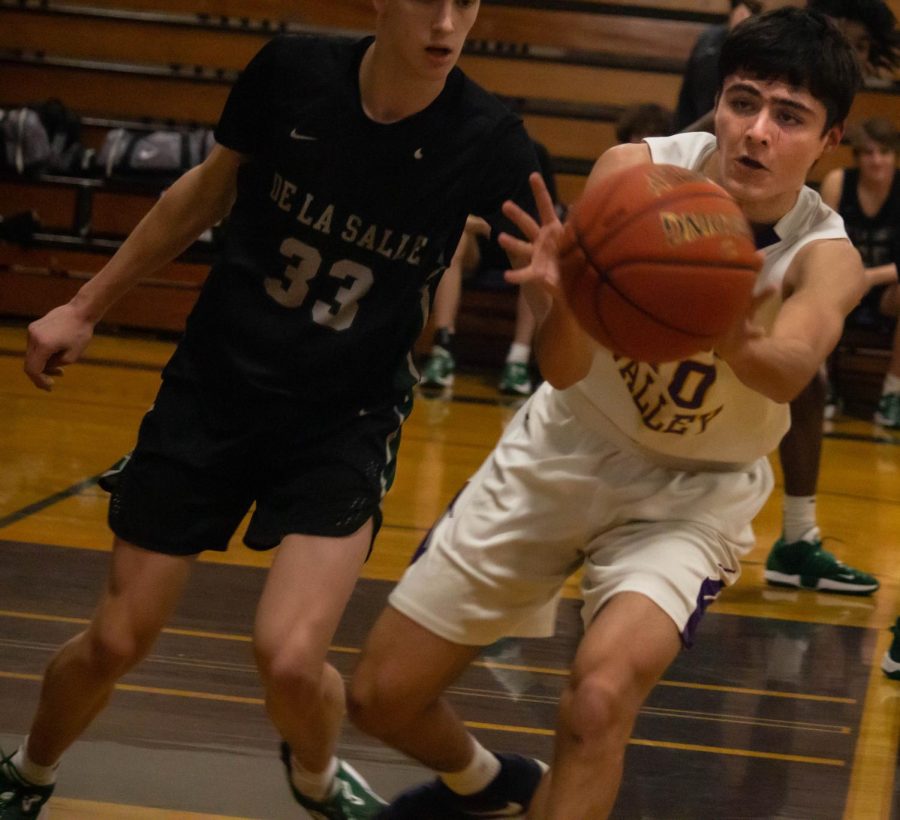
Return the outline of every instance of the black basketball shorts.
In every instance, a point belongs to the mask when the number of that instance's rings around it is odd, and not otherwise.
[[[408,406],[386,407],[370,413],[353,413],[311,423],[284,401],[237,407],[183,380],[167,379],[141,424],[135,450],[116,480],[109,508],[109,526],[118,537],[143,548],[174,555],[192,555],[205,550],[226,550],[229,540],[254,502],[256,506],[243,541],[253,549],[265,550],[277,546],[287,534],[301,534],[338,537],[349,535],[374,518],[373,539],[381,520],[380,501],[393,482],[402,421],[408,413]]]

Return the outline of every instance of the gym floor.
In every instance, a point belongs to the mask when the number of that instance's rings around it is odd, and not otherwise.
[[[899,612],[900,438],[852,416],[833,423],[826,439],[818,516],[832,548],[843,560],[878,574],[883,588],[870,599],[767,587],[761,578],[765,556],[780,527],[780,488],[756,521],[758,541],[738,585],[725,593],[704,619],[695,647],[679,656],[648,700],[633,732],[615,818],[789,818],[796,820],[900,818],[897,772],[900,683],[886,680],[877,666]],[[50,818],[283,818],[303,816],[289,795],[277,755],[278,738],[265,716],[249,643],[251,619],[269,558],[240,546],[238,534],[230,552],[199,561],[181,606],[149,658],[121,681],[109,707],[65,757]],[[95,484],[98,475],[132,446],[138,423],[155,395],[161,366],[172,351],[172,342],[129,336],[98,336],[81,364],[71,367],[50,395],[35,390],[21,373],[23,326],[0,324],[0,451],[5,469],[0,473],[0,744],[8,752],[22,739],[36,703],[42,670],[56,647],[85,626],[104,581],[110,537],[105,525],[106,495]],[[451,393],[422,395],[404,431],[396,484],[385,504],[385,526],[332,647],[331,660],[348,675],[367,631],[416,545],[453,494],[489,451],[517,404],[495,394],[492,373],[463,373]],[[487,747],[550,758],[556,704],[580,631],[575,580],[568,585],[556,638],[542,641],[504,641],[488,649],[452,690],[450,697]],[[385,797],[428,775],[421,768],[347,726],[340,750]]]

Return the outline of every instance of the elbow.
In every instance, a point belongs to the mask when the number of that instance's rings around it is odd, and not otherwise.
[[[793,386],[776,388],[766,392],[765,396],[778,404],[788,404],[798,397],[803,390],[803,386],[798,388]]]
[[[558,357],[553,359],[541,357],[539,349],[538,354],[538,364],[542,377],[554,388],[560,390],[567,389],[583,379],[587,374],[590,368],[590,361],[577,356],[572,356],[568,350],[564,352],[562,360]]]
[[[791,403],[807,388],[814,377],[815,373],[808,377],[804,375],[798,378],[771,379],[756,388],[761,393],[774,402],[781,404]]]
[[[564,390],[572,386],[582,379],[582,377],[572,373],[561,374],[555,373],[549,376],[544,376],[545,380],[554,388],[558,390]]]

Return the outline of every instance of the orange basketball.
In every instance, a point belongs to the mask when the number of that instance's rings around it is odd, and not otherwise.
[[[640,361],[656,363],[681,359],[710,348],[747,311],[763,256],[756,251],[750,228],[738,204],[722,188],[696,172],[666,164],[640,164],[608,176],[585,193],[568,219],[560,248],[561,283],[572,309],[585,330],[610,351]]]

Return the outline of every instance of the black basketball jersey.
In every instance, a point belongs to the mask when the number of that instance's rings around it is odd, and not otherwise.
[[[844,219],[846,230],[850,239],[861,255],[865,267],[874,267],[892,263],[898,258],[898,247],[900,247],[900,174],[895,172],[893,182],[887,198],[877,214],[869,216],[863,212],[858,196],[859,168],[849,168],[845,170],[838,211]]]
[[[229,219],[223,250],[204,287],[167,373],[196,378],[248,398],[285,396],[316,415],[353,412],[402,399],[416,380],[410,351],[424,325],[437,280],[454,252],[469,212],[483,217],[497,229],[507,229],[499,208],[507,198],[534,212],[527,177],[539,165],[520,118],[454,68],[442,92],[427,108],[394,124],[378,124],[364,115],[358,81],[360,61],[373,38],[356,41],[286,35],[270,41],[250,63],[233,88],[215,133],[217,141],[249,158],[239,169],[236,201]]]

